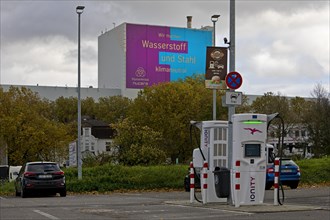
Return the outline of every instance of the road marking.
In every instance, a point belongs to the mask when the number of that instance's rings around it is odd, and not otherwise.
[[[0,197],[1,200],[6,200],[6,198],[2,197]]]
[[[50,219],[55,220],[60,219],[56,217],[47,213],[43,212],[39,210],[32,210],[35,212],[46,217]]]
[[[219,211],[224,212],[231,213],[239,215],[252,215],[255,213],[247,212],[240,211],[228,210],[220,209],[216,208],[206,207],[201,207],[193,206],[181,205],[167,204],[165,205],[174,206],[188,208],[194,208],[194,209],[196,208],[210,210],[215,211]]]

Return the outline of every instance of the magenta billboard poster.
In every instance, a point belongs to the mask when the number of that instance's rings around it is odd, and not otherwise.
[[[128,24],[126,26],[126,88],[142,88],[163,82],[175,81],[179,79],[183,79],[194,74],[205,74],[206,47],[212,45],[212,32],[210,31],[182,28],[178,28],[159,26]]]

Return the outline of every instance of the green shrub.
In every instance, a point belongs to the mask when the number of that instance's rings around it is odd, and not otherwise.
[[[70,192],[90,192],[94,191],[103,192],[109,192],[117,190],[149,190],[172,189],[183,189],[183,181],[187,171],[188,165],[170,165],[148,166],[127,166],[108,164],[103,164],[105,165],[94,167],[83,167],[82,180],[77,179],[77,168],[68,168],[64,169],[67,183],[67,190]],[[330,184],[330,158],[326,157],[321,159],[298,160],[297,163],[299,165],[301,172],[301,183],[310,185],[315,184]],[[0,195],[14,194],[15,190],[14,186],[14,182],[6,183],[0,186]]]
[[[298,166],[299,165],[301,173],[301,183],[310,184],[330,183],[330,157],[323,157],[325,158],[317,159],[308,159],[297,161]]]
[[[65,170],[67,183],[67,187],[68,191],[76,192],[87,191],[99,191],[101,192],[119,190],[146,190],[170,188],[171,189],[179,189],[183,187],[183,180],[187,170],[187,165],[149,166],[124,166],[107,164],[107,165],[96,167],[92,167],[84,168],[82,175],[83,176],[82,180],[78,180],[76,169],[69,168]]]
[[[14,181],[12,182],[4,182],[0,183],[0,195],[4,195],[11,194],[15,193],[15,188]]]

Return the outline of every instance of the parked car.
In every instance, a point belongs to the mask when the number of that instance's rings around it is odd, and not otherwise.
[[[24,198],[35,193],[54,194],[59,193],[61,197],[66,197],[66,188],[65,177],[64,173],[60,168],[58,164],[54,162],[46,162],[40,161],[38,162],[29,162],[23,165],[15,181],[15,188],[16,196],[20,196]]]
[[[282,185],[284,185],[288,186],[292,189],[296,189],[298,187],[300,180],[301,175],[299,166],[292,160],[290,159],[284,159],[284,157],[281,161],[281,167],[280,180]],[[275,169],[274,168],[274,164],[267,166],[266,181],[266,190],[269,190],[274,184],[274,173]]]

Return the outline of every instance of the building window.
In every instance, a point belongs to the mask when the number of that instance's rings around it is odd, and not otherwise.
[[[89,143],[85,143],[85,151],[89,151]]]
[[[105,143],[106,147],[106,151],[109,152],[111,148],[111,142],[107,142]]]
[[[295,132],[295,137],[299,137],[299,130],[298,130],[296,131]]]
[[[301,136],[304,137],[306,137],[306,131],[304,130],[301,131]]]

